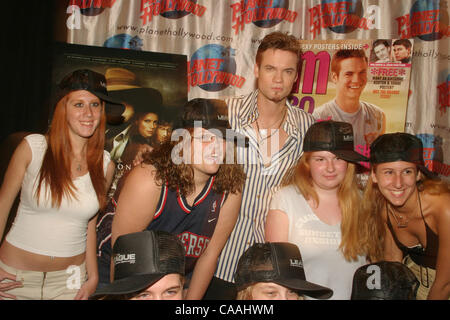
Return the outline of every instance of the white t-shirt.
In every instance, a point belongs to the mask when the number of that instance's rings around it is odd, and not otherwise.
[[[321,221],[312,210],[305,199],[295,186],[290,186],[284,187],[274,194],[270,206],[270,210],[279,210],[285,212],[289,220],[289,230],[288,241],[297,245],[300,250],[303,262],[306,280],[332,289],[334,293],[330,300],[349,300],[351,296],[353,277],[355,270],[361,266],[366,264],[365,258],[360,256],[357,261],[350,262],[345,259],[339,248],[341,240],[341,233],[340,224],[334,225],[329,225]]]
[[[6,238],[9,243],[24,250],[38,254],[59,257],[70,257],[81,254],[86,251],[87,228],[89,220],[96,214],[99,208],[98,200],[89,173],[74,179],[73,183],[76,188],[75,193],[77,199],[69,198],[64,196],[59,208],[52,207],[49,189],[46,184],[43,184],[38,204],[35,196],[39,174],[47,147],[47,142],[45,136],[38,134],[32,134],[24,137],[32,150],[32,159],[26,170],[22,184],[20,201],[14,222]],[[104,151],[103,163],[104,175],[110,160],[109,153]]]

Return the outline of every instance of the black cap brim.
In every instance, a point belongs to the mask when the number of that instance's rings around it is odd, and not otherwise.
[[[145,274],[143,275],[136,275],[131,277],[127,277],[122,279],[116,280],[109,284],[104,287],[98,289],[92,294],[90,298],[97,298],[101,296],[110,295],[128,294],[129,293],[138,292],[152,285],[158,281],[167,274]]]
[[[368,158],[360,154],[355,151],[351,150],[334,150],[332,151],[328,151],[336,155],[340,158],[344,160],[349,162],[356,163],[363,161],[364,162],[368,162],[369,160]]]
[[[102,100],[106,102],[114,105],[118,105],[123,106],[122,102],[121,101],[103,93],[97,91],[86,89],[85,90],[90,92],[95,95]]]
[[[417,164],[417,166],[422,173],[428,178],[433,179],[438,179],[438,174],[427,169],[426,166],[425,166],[421,164]]]
[[[330,298],[333,294],[333,290],[329,288],[318,285],[301,279],[295,278],[296,279],[290,278],[292,279],[281,279],[273,280],[273,282],[294,290],[298,290],[300,294],[302,294],[318,299],[326,299]]]

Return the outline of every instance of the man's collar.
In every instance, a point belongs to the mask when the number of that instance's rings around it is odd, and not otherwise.
[[[246,102],[242,111],[242,118],[241,116],[242,122],[241,124],[243,128],[244,127],[249,125],[254,122],[258,118],[259,114],[257,106],[257,99],[259,92],[258,88],[257,90],[253,91],[248,97],[249,100],[247,104]]]
[[[242,119],[241,125],[243,127],[251,125],[259,116],[259,112],[257,106],[257,98],[259,93],[258,89],[251,93],[248,97],[248,102],[244,106],[241,119]],[[294,132],[299,130],[296,125],[296,122],[294,117],[293,108],[294,108],[286,98],[287,117],[285,123],[283,124],[283,128],[290,136],[294,135],[295,136]]]

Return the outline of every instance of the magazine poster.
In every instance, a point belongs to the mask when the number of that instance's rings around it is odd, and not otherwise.
[[[411,67],[411,57],[413,40],[404,38],[408,43],[401,41],[402,46],[394,39],[358,40],[299,40],[302,48],[302,56],[298,79],[293,87],[292,104],[312,114],[319,120],[332,120],[349,122],[353,125],[355,150],[368,157],[370,153],[370,144],[378,136],[383,133],[404,132],[407,109]],[[403,56],[398,52],[403,51]]]
[[[169,139],[174,123],[180,114],[181,107],[187,100],[187,59],[185,55],[150,52],[60,43],[56,42],[52,69],[52,97],[54,97],[57,84],[68,74],[79,69],[88,69],[105,75],[108,95],[121,104],[106,104],[107,126],[105,134],[105,150],[109,152],[112,160],[116,163],[116,174],[109,195],[114,194],[119,178],[132,169],[132,162],[138,152],[147,146],[154,147]]]

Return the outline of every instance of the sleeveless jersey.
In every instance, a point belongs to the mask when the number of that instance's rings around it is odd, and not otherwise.
[[[184,245],[186,256],[186,278],[191,276],[197,260],[206,248],[214,232],[221,208],[226,199],[226,193],[219,194],[212,191],[215,177],[211,177],[207,182],[204,188],[196,198],[192,206],[188,205],[184,196],[180,195],[178,190],[169,189],[166,183],[162,188],[160,198],[152,222],[147,226],[146,230],[160,230],[169,232],[178,236]],[[109,283],[111,248],[111,227],[116,205],[115,199],[112,198],[108,207],[103,214],[99,217],[97,225],[97,251],[99,271],[99,283]]]

